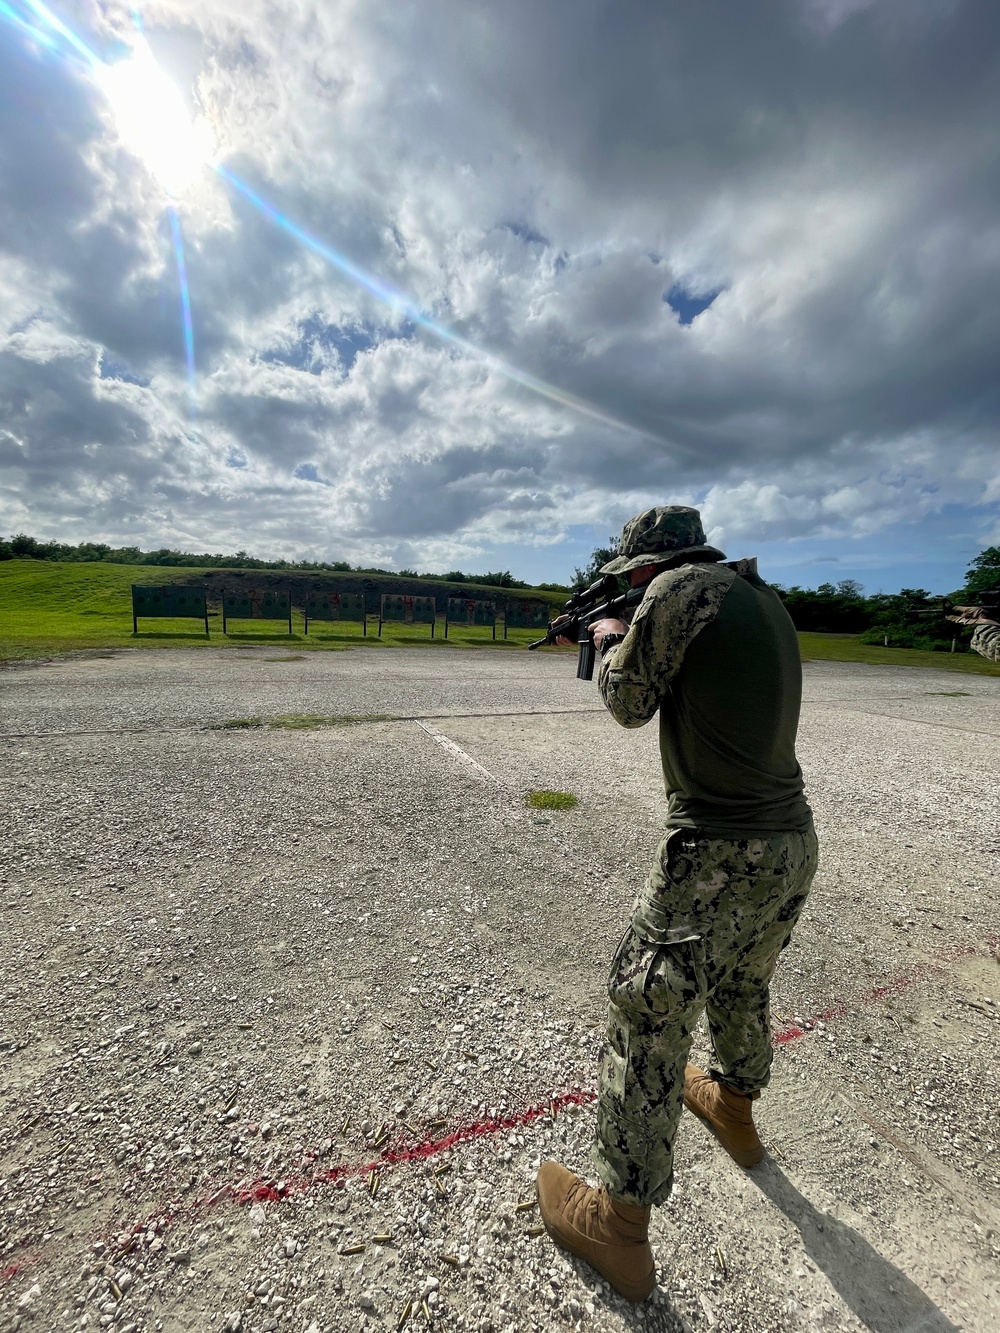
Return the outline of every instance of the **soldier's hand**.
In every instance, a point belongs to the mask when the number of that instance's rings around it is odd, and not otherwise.
[[[558,646],[576,646],[576,640],[570,638],[564,635],[557,634],[553,642]],[[551,628],[557,630],[563,624],[568,625],[572,619],[571,615],[565,614],[558,617],[551,622]]]
[[[593,622],[588,629],[594,640],[595,648],[600,652],[603,639],[608,634],[627,634],[629,627],[623,620],[612,618],[606,618]]]

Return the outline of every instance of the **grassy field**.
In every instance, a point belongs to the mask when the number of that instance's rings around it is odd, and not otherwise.
[[[312,622],[307,636],[301,611],[293,610],[291,636],[285,622],[229,621],[229,633],[223,636],[221,611],[209,609],[209,637],[197,620],[140,620],[137,636],[132,631],[131,584],[190,583],[204,572],[193,568],[134,566],[25,560],[0,561],[0,661],[37,658],[73,651],[119,648],[220,647],[264,643],[297,651],[344,650],[362,643],[386,647],[450,645],[466,649],[493,648],[520,649],[539,636],[539,631],[511,630],[505,642],[500,626],[495,644],[488,629],[450,627],[448,641],[444,640],[444,617],[440,617],[431,641],[429,625],[384,625],[381,640],[377,637],[378,616],[369,616],[367,639],[363,637],[361,623]]]
[[[434,640],[430,639],[429,626],[384,625],[382,639],[377,638],[377,617],[369,617],[368,636],[363,640],[359,624],[314,623],[306,636],[301,612],[293,611],[293,632],[290,637],[284,622],[230,622],[230,633],[223,637],[221,613],[210,611],[208,639],[199,621],[140,620],[139,635],[132,636],[131,583],[190,582],[203,571],[187,568],[15,560],[0,562],[0,660],[30,659],[74,651],[116,648],[155,648],[268,644],[298,652],[348,649],[362,643],[384,647],[445,646],[443,618],[439,619]],[[1000,676],[1000,668],[971,653],[949,654],[863,645],[853,636],[803,633],[799,635],[803,660],[830,660],[942,669],[956,672]],[[506,643],[500,636],[494,643],[488,630],[451,627],[447,643],[459,648],[521,648],[539,636],[536,631],[512,630]]]
[[[946,653],[862,644],[857,637],[848,635],[809,633],[799,633],[802,660],[825,660],[855,662],[884,666],[928,667],[961,673],[1000,676],[1000,667],[971,652]]]

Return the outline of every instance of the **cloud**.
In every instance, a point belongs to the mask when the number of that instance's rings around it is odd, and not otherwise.
[[[995,153],[997,9],[977,0],[822,0],[681,6],[550,3],[461,8],[441,1],[356,3],[160,0],[142,11],[150,46],[192,107],[210,117],[225,164],[310,233],[491,354],[633,427],[615,430],[535,394],[493,362],[464,355],[312,253],[209,172],[179,202],[194,317],[198,415],[189,420],[176,265],[162,188],[120,142],[107,105],[80,72],[0,29],[0,297],[0,501],[21,526],[52,534],[172,542],[362,559],[397,551],[407,565],[549,546],[580,525],[611,531],[630,513],[660,499],[700,502],[719,540],[845,541],[885,534],[961,507],[991,532],[1000,495],[996,350],[1000,336],[1000,167]],[[102,52],[129,30],[127,8],[66,10]]]

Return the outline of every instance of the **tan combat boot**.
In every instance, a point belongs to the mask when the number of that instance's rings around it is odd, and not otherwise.
[[[685,1070],[684,1105],[710,1127],[725,1150],[741,1167],[750,1168],[762,1160],[766,1153],[752,1121],[752,1102],[761,1096],[758,1091],[752,1094],[741,1094],[731,1090],[695,1065],[688,1063]]]
[[[541,1165],[535,1182],[541,1216],[547,1231],[557,1245],[582,1259],[601,1274],[620,1295],[633,1302],[643,1301],[653,1290],[656,1282],[655,1267],[648,1237],[649,1208],[634,1206],[612,1197],[604,1187],[594,1188],[554,1160]]]

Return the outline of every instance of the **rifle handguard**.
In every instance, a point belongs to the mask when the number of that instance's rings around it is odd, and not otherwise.
[[[577,678],[592,680],[595,655],[595,650],[589,627],[592,622],[605,618],[620,618],[623,612],[640,604],[645,593],[645,587],[638,587],[610,599],[602,605],[592,604],[588,607],[569,609],[569,602],[566,611],[549,624],[546,636],[528,645],[529,650],[556,643],[556,638],[563,637],[579,644]],[[613,576],[608,576],[586,591],[590,594],[606,590],[608,580],[614,581]]]

